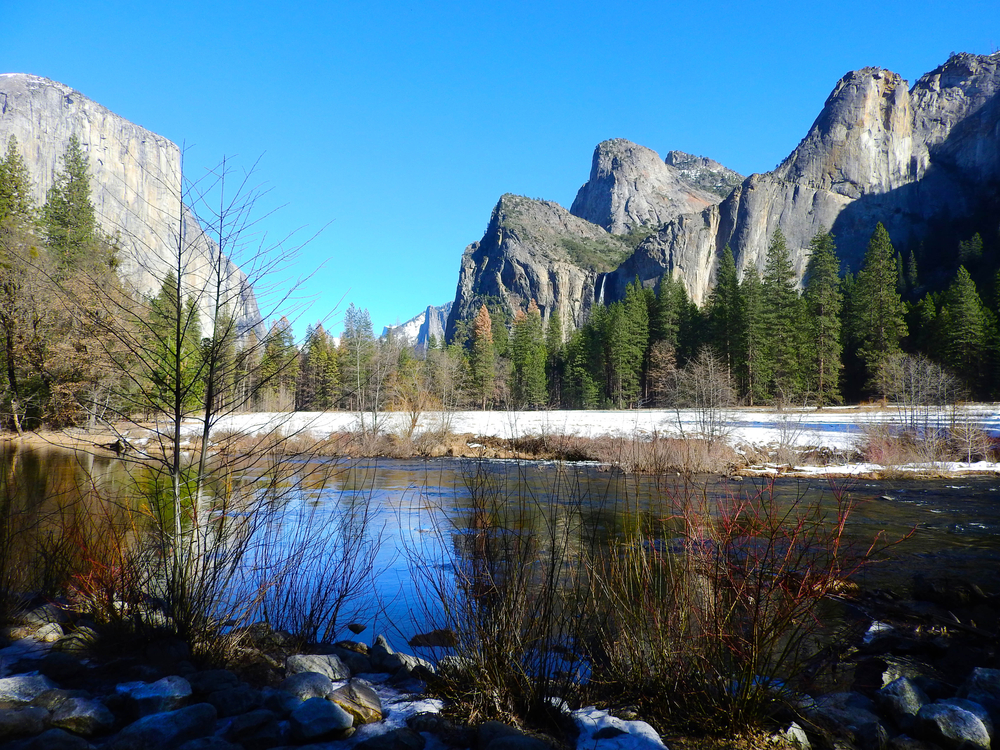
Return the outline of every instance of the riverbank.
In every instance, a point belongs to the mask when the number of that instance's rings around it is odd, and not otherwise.
[[[836,476],[878,478],[889,476],[932,477],[1000,473],[1000,404],[967,404],[962,406],[905,410],[877,405],[799,409],[734,408],[723,410],[472,411],[407,413],[331,412],[247,413],[222,416],[214,423],[210,438],[216,451],[237,452],[261,449],[356,457],[445,457],[534,460],[592,461],[630,472],[689,471],[749,475]],[[93,432],[76,429],[3,436],[26,444],[116,453],[128,450],[155,452],[155,425],[129,424]],[[192,419],[181,426],[186,448],[195,447],[204,425]],[[934,439],[915,440],[905,434],[907,426],[916,423]]]

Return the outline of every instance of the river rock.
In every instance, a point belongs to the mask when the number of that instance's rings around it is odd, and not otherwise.
[[[58,688],[57,684],[47,677],[40,675],[15,675],[7,678],[0,678],[0,702],[19,704],[26,704],[30,702],[43,692]]]
[[[286,679],[279,685],[279,689],[303,701],[318,697],[325,699],[334,689],[333,683],[328,676],[315,672],[301,672]]]
[[[817,697],[816,706],[809,714],[809,718],[821,732],[834,740],[843,739],[863,750],[880,750],[885,747],[889,737],[888,732],[878,716],[874,712],[874,703],[863,695],[855,692],[842,692]]]
[[[787,728],[773,735],[775,742],[780,746],[788,748],[792,750],[811,750],[811,745],[806,732],[798,723],[792,722]]]
[[[186,677],[194,695],[203,696],[222,690],[233,688],[240,684],[240,680],[232,671],[225,669],[215,669],[196,672]]]
[[[191,740],[179,746],[176,750],[245,750],[243,746],[239,744],[234,744],[220,737],[214,736],[210,736]]]
[[[346,680],[351,678],[351,672],[335,654],[324,655],[308,654],[297,654],[288,657],[285,663],[287,675],[293,675],[301,673],[313,672],[325,675],[332,681]]]
[[[216,707],[220,718],[233,716],[251,711],[260,707],[263,701],[261,692],[244,683],[233,687],[216,691],[207,696],[205,701]]]
[[[225,732],[226,738],[243,746],[249,750],[256,750],[256,748],[269,748],[284,744],[290,740],[288,722],[280,722],[278,714],[265,709],[257,709],[234,718]]]
[[[122,729],[107,745],[108,750],[172,750],[185,742],[212,734],[218,714],[214,707],[204,703],[175,710],[146,716]]]
[[[353,722],[352,716],[339,706],[323,698],[316,697],[304,701],[302,705],[292,712],[289,718],[292,738],[298,743],[317,742],[343,738],[352,730]]]
[[[125,704],[135,717],[140,717],[171,711],[181,707],[190,697],[192,693],[190,685],[186,679],[173,675],[152,683],[132,682],[119,684],[116,688],[116,692],[125,696]]]
[[[115,724],[115,718],[111,711],[98,699],[77,697],[71,697],[60,703],[53,713],[50,722],[52,726],[70,731],[76,734],[88,737],[109,732]]]
[[[917,716],[921,708],[930,701],[926,694],[911,680],[905,677],[900,677],[876,692],[876,702],[904,732],[912,730],[917,724]]]
[[[958,695],[980,704],[989,711],[995,724],[1000,721],[1000,670],[976,667],[960,688]]]
[[[45,708],[30,706],[11,710],[0,710],[0,741],[20,737],[40,734],[46,727],[50,714]]]
[[[350,671],[352,675],[370,673],[374,671],[373,665],[367,655],[363,653],[345,648],[339,647],[334,647],[334,653]]]
[[[93,750],[94,746],[84,738],[57,728],[45,731],[23,744],[19,745],[19,750]]]
[[[918,730],[918,738],[935,742],[947,750],[972,749],[989,750],[991,743],[990,735],[984,722],[974,713],[958,706],[942,703],[926,704],[918,714],[919,725]]]
[[[360,680],[352,679],[349,684],[335,690],[327,698],[334,702],[350,714],[353,718],[355,726],[382,721],[383,713],[381,701],[377,693],[366,683]]]
[[[282,718],[286,717],[304,701],[295,695],[282,689],[277,689],[266,686],[261,691],[263,708],[271,711]],[[311,695],[308,697],[317,697]]]

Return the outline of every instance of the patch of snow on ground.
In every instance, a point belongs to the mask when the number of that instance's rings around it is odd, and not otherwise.
[[[572,716],[580,731],[577,743],[577,750],[665,750],[666,747],[657,733],[648,723],[641,721],[625,721],[593,707],[589,707],[572,712]]]
[[[502,411],[425,412],[419,419],[416,433],[446,429],[453,433],[510,439],[524,436],[565,435],[591,438],[605,436],[623,439],[697,435],[699,412],[695,410],[644,409],[640,410]],[[782,446],[792,448],[824,448],[836,451],[853,450],[862,441],[867,424],[902,424],[904,416],[897,408],[834,407],[821,409],[792,409],[780,410],[745,408],[728,410],[725,415],[729,428],[727,439],[731,445]],[[275,431],[287,436],[300,435],[321,439],[337,433],[372,427],[373,414],[352,412],[297,412],[293,413],[252,413],[223,416],[214,424],[213,435],[230,432],[259,435]],[[1000,404],[977,404],[956,408],[929,409],[921,413],[921,420],[932,426],[948,426],[957,420],[977,425],[992,437],[1000,437]],[[937,464],[912,467],[913,472],[927,470],[963,472],[1000,471],[1000,465],[982,462],[971,464]],[[376,415],[381,428],[388,433],[405,434],[409,416],[399,412],[387,412]],[[882,468],[872,465],[852,465],[848,467],[803,467],[802,472],[864,473]],[[201,426],[192,420],[183,424],[184,435],[200,434]]]

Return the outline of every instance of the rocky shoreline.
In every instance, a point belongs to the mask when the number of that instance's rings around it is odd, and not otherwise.
[[[443,703],[428,695],[427,681],[456,658],[445,656],[438,664],[393,650],[381,635],[368,644],[351,640],[290,650],[288,637],[259,625],[225,637],[238,639],[239,664],[230,669],[197,667],[186,644],[170,636],[147,641],[141,649],[129,651],[107,641],[113,634],[66,608],[48,602],[29,611],[4,630],[7,645],[0,650],[0,747],[4,750],[168,750],[269,750],[273,748],[330,748],[354,746],[368,750],[424,750],[428,748],[470,748],[474,750],[546,750],[567,744],[590,750],[651,750],[665,745],[657,733],[628,707],[577,710],[571,714],[578,737],[546,738],[495,721],[476,726],[457,726],[442,713]],[[1000,723],[1000,665],[996,659],[1000,599],[963,582],[917,580],[911,600],[883,592],[869,594],[849,604],[857,614],[856,637],[823,655],[837,680],[831,691],[778,691],[770,743],[776,747],[833,750],[990,750]],[[693,748],[690,738],[677,744]]]

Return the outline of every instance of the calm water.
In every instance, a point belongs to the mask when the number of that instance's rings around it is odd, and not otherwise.
[[[397,647],[424,626],[436,607],[426,593],[470,548],[468,541],[476,529],[501,527],[516,535],[563,538],[571,551],[637,534],[669,543],[677,528],[676,515],[682,500],[692,500],[710,508],[732,492],[754,492],[754,482],[734,483],[706,476],[688,484],[678,477],[632,477],[603,471],[594,466],[441,459],[302,462],[293,465],[281,511],[291,518],[308,509],[313,522],[333,534],[345,517],[357,518],[361,507],[372,511],[366,533],[373,544],[359,552],[374,559],[375,581],[347,619],[357,619],[370,627],[364,637],[383,631]],[[861,579],[867,584],[904,592],[916,572],[971,580],[991,592],[1000,578],[1000,491],[994,478],[833,482],[820,479],[780,479],[773,494],[783,504],[819,502],[830,514],[844,491],[857,503],[847,526],[847,537],[858,545],[866,545],[881,531],[891,540],[913,534],[892,548],[888,558],[866,569]],[[7,528],[34,543],[68,522],[81,526],[88,514],[109,512],[92,489],[94,485],[126,491],[130,485],[126,471],[117,461],[78,456],[66,452],[22,450],[0,452]],[[30,547],[6,561],[36,572],[38,581],[65,573],[47,569],[46,560],[33,556]],[[308,480],[294,484],[295,471]]]

